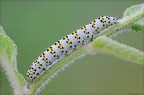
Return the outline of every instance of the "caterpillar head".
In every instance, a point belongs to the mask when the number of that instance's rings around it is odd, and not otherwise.
[[[111,25],[116,24],[117,23],[117,19],[113,17],[110,17],[110,21]]]

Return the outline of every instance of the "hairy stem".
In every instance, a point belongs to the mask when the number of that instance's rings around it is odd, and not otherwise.
[[[94,40],[93,44],[92,42],[92,47],[97,50],[97,49],[102,51],[103,52],[109,53],[116,56],[127,60],[132,61],[136,63],[144,64],[144,53],[140,51],[135,48],[122,44],[107,37],[103,36],[99,36],[96,40]]]

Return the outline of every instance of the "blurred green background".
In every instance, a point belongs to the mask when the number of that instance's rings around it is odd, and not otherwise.
[[[113,16],[119,19],[121,18],[125,9],[133,5],[142,3],[144,0],[118,0],[120,1],[112,0],[83,0],[75,1],[77,0],[72,1],[60,0],[35,0],[37,1],[29,0],[31,1],[23,0],[0,0],[0,23],[3,27],[7,34],[16,44],[18,48],[17,64],[19,72],[23,74],[26,79],[26,73],[33,60],[39,56],[46,48],[65,35],[68,34],[93,20],[101,15],[106,15]],[[64,72],[60,73],[46,88],[45,90],[42,90],[41,94],[93,94],[117,94],[140,93],[144,93],[143,89],[143,66],[141,65],[126,61],[107,54],[97,54],[93,56],[88,56],[85,58],[76,62]],[[144,49],[144,41],[143,43],[144,34],[142,33],[130,32],[126,32],[112,38],[120,42],[136,48],[143,51]],[[2,70],[0,70],[0,95],[8,94],[12,94],[12,90]]]

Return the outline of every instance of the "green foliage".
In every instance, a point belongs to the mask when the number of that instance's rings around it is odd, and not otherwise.
[[[144,32],[144,16],[143,18],[137,21],[132,24],[132,30],[136,31],[137,32],[142,32],[140,31]]]
[[[6,35],[1,26],[0,27],[0,46],[1,44],[0,49],[1,57],[3,55],[7,55],[7,57],[9,61],[12,60],[13,60],[12,57],[14,54],[16,57],[17,53],[17,48],[13,41]],[[14,65],[14,63],[11,64]]]
[[[124,17],[128,16],[132,16],[136,14],[141,11],[143,11],[144,5],[142,4],[137,5],[131,6],[131,7],[126,9],[123,14]]]
[[[26,82],[23,76],[18,72],[17,68],[16,59],[17,51],[17,47],[14,43],[6,34],[3,30],[1,26],[0,27],[0,64],[2,67],[9,81],[11,86],[14,90],[15,95],[16,94],[20,94],[23,92],[18,92],[22,90],[22,86],[23,88],[26,84]]]

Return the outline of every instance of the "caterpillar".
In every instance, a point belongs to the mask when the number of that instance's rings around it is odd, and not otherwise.
[[[54,44],[47,48],[47,50],[45,51],[33,62],[26,75],[27,75],[28,81],[32,83],[33,82],[41,75],[53,65],[56,61],[61,59],[64,56],[68,54],[81,46],[87,42],[87,41],[92,40],[104,29],[112,25],[117,23],[117,22],[116,18],[109,16],[100,16],[100,17],[96,19],[90,23],[86,25],[85,25],[79,29],[74,31],[70,34],[65,36],[60,40],[56,41]]]

